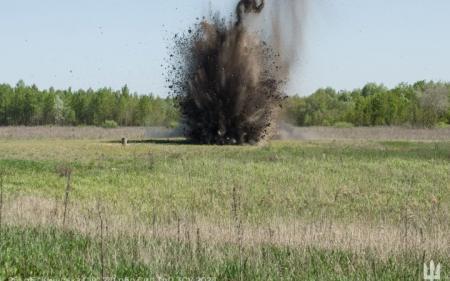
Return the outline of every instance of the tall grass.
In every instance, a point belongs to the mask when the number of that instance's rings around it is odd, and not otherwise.
[[[232,188],[231,215],[222,225],[212,225],[198,218],[185,219],[182,224],[178,218],[171,224],[156,218],[153,226],[145,217],[118,217],[113,210],[114,206],[106,206],[98,200],[95,206],[74,204],[65,227],[59,223],[61,219],[54,215],[53,208],[45,199],[22,199],[16,196],[10,196],[11,200],[25,200],[20,204],[11,201],[6,204],[6,223],[0,243],[0,278],[41,276],[55,278],[93,276],[103,280],[109,277],[196,277],[213,277],[217,280],[414,280],[422,275],[421,266],[425,260],[437,260],[445,267],[450,265],[448,226],[432,220],[424,226],[415,226],[407,213],[403,218],[402,225],[397,228],[386,225],[376,225],[371,228],[366,225],[336,225],[326,218],[322,218],[307,226],[297,221],[274,223],[267,229],[267,225],[244,225],[241,205],[245,203],[237,188]],[[29,208],[16,208],[18,204]]]
[[[126,237],[106,237],[108,248],[103,261],[97,255],[101,250],[101,241],[69,231],[63,231],[52,228],[28,228],[6,227],[0,246],[2,257],[0,264],[0,278],[41,276],[55,278],[62,277],[94,277],[103,278],[112,276],[125,278],[148,277],[152,278],[163,277],[213,277],[217,280],[416,280],[422,275],[423,253],[405,251],[391,256],[386,259],[381,259],[369,248],[358,254],[342,250],[329,250],[312,247],[301,248],[277,247],[268,244],[246,249],[243,263],[236,257],[240,250],[236,244],[227,244],[219,246],[211,246],[196,238],[198,245],[192,248],[192,241],[179,242],[169,239],[153,239],[146,237],[141,237],[137,240]],[[448,256],[429,253],[425,259],[431,258],[439,260],[445,266],[449,265]]]

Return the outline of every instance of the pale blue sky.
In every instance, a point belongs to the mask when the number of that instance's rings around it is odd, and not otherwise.
[[[144,94],[151,92],[163,96],[167,94],[161,65],[167,57],[168,38],[177,32],[184,31],[202,15],[207,15],[210,10],[218,10],[229,16],[235,1],[203,0],[42,0],[0,0],[0,83],[14,84],[21,78],[28,84],[34,83],[41,88],[53,86],[57,88],[96,88],[106,86],[117,89],[126,83],[134,91]],[[423,79],[450,80],[450,0],[310,0],[304,30],[305,44],[300,48],[301,57],[293,74],[289,92],[306,95],[320,87],[330,86],[340,89],[351,89],[362,86],[367,82],[377,82],[392,86],[400,82],[411,82]]]

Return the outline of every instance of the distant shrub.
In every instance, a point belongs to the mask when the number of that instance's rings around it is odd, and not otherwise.
[[[113,120],[106,120],[102,125],[103,128],[117,128],[118,126],[117,122],[116,122]]]
[[[334,125],[335,128],[352,128],[355,126],[352,123],[348,122],[336,122]]]
[[[166,127],[171,129],[175,129],[175,128],[179,127],[180,124],[178,123],[180,122],[172,121],[168,123]]]
[[[446,129],[450,128],[450,124],[444,123],[446,122],[440,122],[438,123],[437,123],[435,127],[441,129]]]

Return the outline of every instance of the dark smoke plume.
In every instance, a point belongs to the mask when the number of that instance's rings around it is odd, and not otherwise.
[[[184,36],[175,36],[176,52],[170,56],[173,57],[168,79],[172,93],[177,100],[183,119],[186,137],[195,143],[212,144],[255,144],[265,140],[273,135],[281,106],[285,97],[284,90],[289,73],[289,63],[293,58],[290,54],[286,54],[286,48],[281,41],[283,35],[278,18],[280,8],[274,8],[275,13],[270,38],[263,40],[262,36],[250,30],[250,25],[246,24],[247,17],[261,13],[266,5],[265,0],[240,0],[236,7],[236,22],[229,22],[216,16],[209,20],[204,20],[199,23]],[[294,0],[281,0],[280,2],[294,3]]]

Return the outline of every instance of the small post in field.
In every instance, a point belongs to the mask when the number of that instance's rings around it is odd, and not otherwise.
[[[123,146],[127,146],[128,144],[128,139],[125,137],[124,136],[121,140],[122,147]]]

